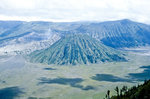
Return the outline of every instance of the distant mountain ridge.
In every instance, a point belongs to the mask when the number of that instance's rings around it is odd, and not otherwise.
[[[29,55],[31,58],[31,62],[45,63],[48,64],[67,65],[86,64],[87,64],[103,62],[123,61],[126,61],[123,54],[120,52],[112,48],[106,46],[102,44],[98,41],[86,35],[80,34],[70,34],[72,35],[67,35],[63,37],[48,48],[47,49],[39,50],[34,52]]]
[[[150,26],[145,24],[134,22],[130,20],[127,19],[116,21],[110,21],[99,23],[92,23],[80,25],[79,27],[70,31],[56,31],[59,32],[62,34],[77,33],[82,33],[87,34],[94,38],[95,38],[100,41],[104,44],[108,46],[116,48],[125,47],[130,47],[141,46],[150,45]]]
[[[17,49],[24,52],[24,47],[23,49],[19,49],[25,44],[26,45],[30,45],[25,47],[32,51],[35,51],[36,49],[33,50],[29,48],[31,47],[30,43],[36,42],[41,43],[46,41],[50,41],[51,43],[50,44],[46,43],[49,46],[41,47],[43,46],[40,47],[39,44],[34,44],[38,46],[37,47],[35,46],[33,47],[38,48],[38,47],[42,48],[46,48],[57,41],[58,40],[64,36],[68,34],[85,34],[91,36],[105,45],[115,48],[132,47],[143,46],[150,45],[150,26],[148,25],[136,22],[126,19],[122,20],[115,21],[99,22],[51,22],[34,21],[32,22],[16,21],[0,21],[0,49],[6,46],[7,47],[8,45],[11,46],[17,45]],[[5,50],[6,52],[10,50]],[[21,46],[18,45],[20,44]]]

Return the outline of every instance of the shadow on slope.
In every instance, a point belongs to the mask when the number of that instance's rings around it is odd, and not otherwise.
[[[18,87],[8,87],[6,88],[0,89],[0,99],[14,99],[14,98],[19,96],[20,94],[25,93]]]
[[[28,99],[53,99],[50,97],[43,98],[33,97],[28,97]]]
[[[92,86],[88,86],[84,87],[85,86],[78,84],[84,81],[83,79],[79,78],[53,78],[55,79],[45,78],[43,77],[38,80],[42,81],[38,83],[41,84],[56,84],[69,85],[72,87],[80,88],[82,90],[93,90],[96,89]]]
[[[140,73],[129,73],[129,76],[127,77],[131,77],[130,78],[135,80],[138,81],[142,81],[150,79],[150,66],[143,66],[139,68],[145,69],[144,70],[144,71]]]
[[[126,78],[123,78],[119,77],[109,74],[95,74],[97,75],[90,77],[94,80],[101,81],[116,82],[128,82],[132,83],[136,81],[142,81],[150,79],[150,66],[143,66],[139,68],[145,69],[143,70],[145,71],[138,73],[129,73],[127,77],[126,75]]]
[[[54,68],[42,68],[45,70],[57,70]]]
[[[109,74],[95,74],[97,75],[90,77],[94,80],[101,81],[116,82],[133,82],[129,79],[127,79],[119,77]]]

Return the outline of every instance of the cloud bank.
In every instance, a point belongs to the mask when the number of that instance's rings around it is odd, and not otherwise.
[[[0,0],[0,20],[14,20],[33,21],[54,21],[58,22],[71,21],[103,21],[114,20],[125,19],[129,19],[150,24],[150,10],[149,12],[150,6],[150,0]]]

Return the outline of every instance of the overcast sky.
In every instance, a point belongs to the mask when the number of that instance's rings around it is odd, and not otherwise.
[[[107,21],[111,20],[128,19],[141,22],[150,24],[150,0],[0,0],[0,20],[15,20],[34,21],[42,20],[45,21],[72,21]]]

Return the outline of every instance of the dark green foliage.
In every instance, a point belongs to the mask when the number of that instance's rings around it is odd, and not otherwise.
[[[106,95],[106,99],[110,99],[110,90],[108,90]]]
[[[121,61],[126,61],[126,60],[121,52],[114,49],[106,46],[102,44],[98,41],[86,35],[80,34],[70,34],[72,35],[67,35],[62,38],[63,39],[58,40],[58,41],[48,48],[43,50],[36,51],[32,53],[29,55],[31,58],[31,62],[36,62],[50,64],[67,65],[72,64],[70,65],[82,64],[95,63],[104,62]]]
[[[117,97],[119,97],[119,90],[118,85],[115,89],[116,93],[117,93]]]
[[[123,86],[121,90],[120,88],[120,92],[119,94],[119,89],[117,86],[116,89],[115,89],[117,93],[117,96],[112,96],[111,99],[150,99],[150,80],[147,81],[145,81],[144,84],[136,86],[134,86],[128,89],[127,86]]]

